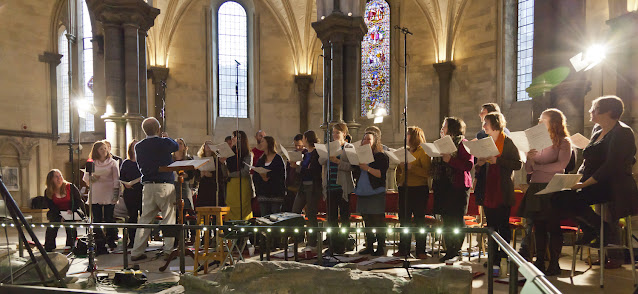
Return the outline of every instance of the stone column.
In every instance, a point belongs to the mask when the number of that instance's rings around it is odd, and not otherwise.
[[[638,12],[634,11],[609,20],[607,23],[612,28],[612,36],[609,40],[617,40],[614,44],[614,50],[607,58],[609,64],[615,64],[617,76],[616,83],[616,93],[623,101],[625,105],[625,113],[622,117],[621,120],[630,125],[634,130],[638,130],[638,107],[637,103],[638,95],[638,73],[636,70],[638,67],[638,38],[636,38],[638,31]]]
[[[150,6],[145,2],[137,0],[87,0],[88,8],[104,28],[104,55],[105,71],[106,111],[102,117],[106,126],[106,139],[112,142],[114,154],[122,155],[126,153],[127,143],[133,139],[141,137],[140,122],[144,113],[142,106],[141,98],[146,96],[140,92],[147,87],[141,84],[146,83],[145,75],[146,69],[145,54],[139,53],[145,49],[145,33],[154,25],[154,20],[161,11]]]
[[[361,72],[359,62],[353,60],[353,52],[361,51],[361,42],[368,31],[362,16],[347,16],[340,11],[336,11],[325,18],[313,23],[311,23],[323,45],[324,55],[324,115],[332,114],[330,123],[334,123],[346,121],[351,128],[356,129],[359,125],[355,123],[357,105],[360,101],[361,86],[360,79]],[[327,109],[327,101],[331,101],[329,109]],[[352,81],[360,81],[355,83]]]
[[[295,82],[297,85],[299,98],[299,102],[300,108],[299,107],[300,119],[300,123],[299,127],[300,129],[300,133],[303,133],[309,129],[308,116],[308,102],[310,86],[313,81],[311,75],[295,75]]]
[[[331,84],[331,60],[332,56],[331,51],[331,46],[329,42],[328,42],[323,45],[323,51],[324,55],[323,62],[324,67],[323,70],[323,105],[322,122],[321,128],[326,128],[329,121],[330,106]]]
[[[139,30],[139,35],[138,39],[139,43],[138,48],[139,46],[139,84],[140,106],[140,112],[141,116],[146,117],[148,116],[148,97],[147,82],[148,78],[147,74],[146,45],[146,39],[147,35],[145,31]]]
[[[165,67],[150,67],[148,73],[151,77],[154,88],[154,109],[152,113],[154,113],[154,117],[162,122],[163,112],[162,114],[163,102],[166,98],[166,83],[169,73],[169,69]],[[167,127],[163,125],[164,128]]]
[[[453,71],[456,67],[452,61],[446,61],[448,62],[437,63],[433,65],[438,75],[439,79],[439,122],[442,122],[445,117],[449,116],[450,112],[450,84]]]
[[[62,55],[55,53],[49,52],[45,52],[41,55],[39,55],[39,61],[43,62],[48,64],[50,92],[52,113],[51,118],[51,132],[54,136],[58,136],[58,119],[57,115],[58,111],[57,106],[58,102],[57,101],[57,73],[56,68],[61,62]]]

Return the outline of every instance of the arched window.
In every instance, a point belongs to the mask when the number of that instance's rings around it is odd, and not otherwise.
[[[88,103],[93,104],[94,100],[93,87],[93,58],[92,35],[92,30],[90,18],[87,5],[85,1],[82,1],[81,21],[81,28],[79,33],[81,34],[81,56],[81,69],[82,73],[80,76],[80,81],[82,92],[82,96],[86,101]],[[82,132],[87,132],[94,131],[94,116],[87,112],[80,112],[80,127]]]
[[[68,47],[66,34],[67,32],[65,28],[61,27],[61,31],[58,36],[58,54],[63,55],[56,69],[57,79],[58,84],[57,91],[57,97],[58,125],[59,133],[69,133],[69,89],[70,85],[69,80],[69,76]]]
[[[58,126],[59,133],[70,133],[70,128],[69,111],[70,103],[75,103],[79,100],[86,100],[83,102],[93,104],[94,100],[93,87],[93,61],[92,32],[91,21],[86,2],[81,0],[82,9],[78,9],[76,20],[78,18],[77,42],[72,44],[73,48],[77,48],[78,56],[72,56],[71,64],[78,64],[79,72],[72,72],[73,84],[69,78],[69,62],[68,41],[66,36],[67,30],[62,26],[58,35],[58,54],[63,55],[60,63],[57,68],[58,94]],[[93,132],[95,129],[94,115],[87,112],[79,112],[79,124],[81,132]],[[73,88],[71,95],[69,90],[72,85],[80,85]],[[74,118],[74,125],[78,124]]]
[[[361,115],[365,116],[367,112],[378,107],[384,107],[389,114],[390,108],[390,8],[388,4],[385,0],[368,0],[366,6],[364,20],[368,28],[368,32],[363,39],[361,49],[361,83],[362,88],[361,99]]]
[[[218,11],[218,28],[217,32],[218,44],[218,103],[219,117],[244,118],[248,118],[248,103],[247,86],[248,79],[247,72],[248,64],[247,53],[248,49],[247,44],[247,19],[246,10],[237,2],[229,1],[222,4]],[[238,87],[238,96],[236,92],[236,84]]]
[[[517,101],[523,101],[531,99],[525,90],[530,86],[532,79],[533,44],[534,16],[534,0],[518,0],[518,26],[517,61]]]

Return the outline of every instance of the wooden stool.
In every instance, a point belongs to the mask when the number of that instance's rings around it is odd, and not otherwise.
[[[215,252],[209,252],[210,229],[204,232],[204,244],[203,253],[199,250],[201,243],[201,229],[196,230],[195,247],[194,268],[193,272],[195,276],[198,274],[198,267],[200,259],[204,264],[204,274],[208,273],[208,268],[209,260],[217,261],[222,265],[226,258],[221,238],[218,231],[216,238]],[[197,225],[204,225],[206,226],[211,225],[210,217],[215,216],[216,220],[216,225],[220,226],[224,223],[222,217],[230,211],[229,207],[208,206],[204,207],[196,207],[197,217]]]

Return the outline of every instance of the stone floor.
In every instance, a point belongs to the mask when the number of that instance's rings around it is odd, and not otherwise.
[[[631,269],[630,265],[625,265],[619,269],[605,271],[605,288],[601,289],[598,285],[599,281],[600,267],[596,266],[590,269],[584,261],[577,259],[576,268],[577,273],[571,285],[569,269],[571,265],[572,250],[570,246],[564,246],[563,251],[563,256],[560,261],[563,272],[559,277],[550,277],[549,281],[564,293],[633,293]],[[134,263],[129,261],[129,265],[139,264],[141,269],[145,271],[153,287],[135,291],[118,288],[106,283],[100,283],[92,288],[100,292],[116,293],[135,292],[156,293],[165,288],[173,286],[179,279],[178,271],[179,261],[174,259],[170,264],[170,268],[165,273],[158,270],[165,262],[155,254],[160,253],[161,242],[151,242],[147,254],[150,258]],[[85,282],[88,275],[86,271],[88,260],[84,258],[76,258],[71,254],[69,258],[71,265],[67,276],[77,278],[73,288],[86,288]],[[123,263],[123,254],[113,253],[97,257],[98,270],[103,273],[113,273],[121,268]],[[388,273],[407,278],[407,271],[398,264],[376,264],[368,266],[360,266],[360,268]],[[16,249],[17,239],[17,231],[12,228],[7,228],[8,237],[4,229],[0,230],[0,245],[6,254],[7,239],[11,249]],[[462,261],[457,261],[456,264],[472,265],[473,272],[485,273],[485,269],[482,265],[486,259],[482,258],[480,263],[477,257],[468,258],[464,257]],[[416,266],[433,267],[445,265],[438,263],[438,256],[436,252],[433,257],[423,260],[413,259],[411,265]],[[487,293],[487,279],[485,274],[473,280],[474,293]],[[495,283],[495,293],[508,293],[508,285]],[[57,240],[59,253],[65,239],[65,231],[60,229]],[[34,228],[36,234],[42,241],[44,238],[44,228]],[[187,270],[192,269],[193,260],[187,256],[186,261]],[[316,263],[316,259],[301,261],[307,263]],[[391,245],[388,255],[393,252]],[[214,273],[217,269],[213,267],[211,273]],[[249,258],[259,259],[258,255]],[[375,269],[383,267],[387,269]],[[354,255],[354,251],[349,253]]]

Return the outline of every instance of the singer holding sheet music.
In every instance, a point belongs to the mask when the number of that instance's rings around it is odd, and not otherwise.
[[[401,223],[401,227],[414,227],[421,228],[425,226],[425,216],[429,195],[429,189],[428,185],[430,174],[430,169],[431,159],[420,145],[425,142],[425,137],[422,129],[416,126],[411,126],[408,128],[407,139],[409,152],[417,159],[412,162],[408,163],[407,180],[407,188],[405,185],[405,175],[404,168],[405,162],[399,163],[397,169],[396,173],[399,195],[399,219]],[[401,234],[399,250],[392,255],[401,257],[410,253],[412,234]],[[423,259],[427,258],[426,249],[426,238],[425,234],[415,233],[416,245],[416,258]],[[411,220],[414,215],[414,221]]]
[[[129,218],[127,223],[137,223],[139,214],[142,206],[142,191],[143,187],[140,179],[139,181],[131,185],[125,183],[124,185],[123,197],[127,210]],[[120,168],[120,180],[126,182],[134,181],[142,177],[138,167],[135,156],[135,146],[138,142],[137,140],[133,140],[128,146],[127,154],[129,159],[124,160]],[[129,244],[127,244],[128,248],[132,248],[135,238],[136,232],[136,228],[131,228],[129,231]]]
[[[339,223],[346,228],[350,227],[350,214],[349,197],[354,189],[354,183],[352,173],[353,168],[348,159],[343,148],[354,148],[354,146],[346,142],[346,137],[349,133],[346,123],[338,123],[333,126],[332,133],[333,141],[338,141],[341,147],[335,154],[331,154],[329,161],[329,182],[325,177],[326,173],[323,173],[324,177],[324,184],[326,191],[325,195],[330,198],[326,201],[328,206],[328,226],[333,227],[339,227]],[[347,234],[341,234],[337,235],[333,234],[328,236],[329,238],[334,237],[330,243],[330,249],[333,253],[344,254],[346,248]]]
[[[366,227],[372,227],[381,228],[385,226],[385,207],[386,185],[386,175],[389,165],[389,157],[383,152],[383,148],[380,137],[381,135],[380,130],[377,132],[367,130],[360,145],[370,145],[374,156],[374,161],[369,164],[359,164],[360,171],[356,187],[354,192],[357,196],[357,212],[362,215]],[[371,254],[375,256],[385,256],[385,242],[386,234],[383,229],[375,233],[366,232],[366,247],[358,253],[361,254]],[[374,252],[373,245],[377,240],[377,250]]]
[[[251,164],[253,155],[248,146],[248,138],[245,132],[240,130],[234,130],[232,140],[233,145],[232,149],[235,155],[226,159],[226,163],[229,173],[230,180],[227,185],[226,204],[230,207],[230,211],[227,216],[227,220],[245,220],[253,218],[251,203],[252,195],[253,195],[249,165]],[[240,139],[238,141],[238,135]]]
[[[310,130],[303,133],[303,143],[308,152],[303,157],[300,174],[301,182],[298,192],[293,205],[293,213],[300,213],[305,206],[305,213],[308,220],[308,227],[318,227],[317,216],[319,199],[322,195],[322,167],[319,162],[319,155],[315,147],[318,139],[314,131]],[[317,240],[313,234],[308,236],[307,250],[314,252]]]
[[[627,125],[619,120],[624,110],[624,105],[621,99],[615,96],[603,96],[593,101],[590,111],[591,121],[596,124],[593,130],[590,143],[583,151],[583,162],[578,172],[582,177],[581,182],[573,186],[571,191],[567,191],[556,193],[557,206],[565,213],[579,222],[583,235],[576,243],[580,245],[588,244],[597,237],[600,231],[600,217],[591,209],[590,204],[606,203],[605,216],[604,243],[620,244],[618,229],[618,220],[623,217],[638,214],[638,190],[632,174],[632,168],[635,163],[636,148],[633,130]],[[624,255],[621,250],[608,250],[609,260],[605,263],[605,268],[618,268],[623,264]]]
[[[177,151],[179,147],[177,142],[164,133],[159,137],[161,128],[158,120],[153,117],[148,117],[142,123],[142,128],[147,137],[138,143],[134,147],[138,166],[142,176],[141,180],[143,184],[142,197],[142,206],[141,215],[138,222],[140,224],[151,224],[160,210],[163,217],[161,224],[175,224],[176,217],[174,176],[172,172],[160,172],[158,168],[170,165],[173,161],[171,153]],[[145,228],[141,228],[137,233],[131,253],[131,260],[136,261],[144,259],[147,257],[144,253],[148,245],[147,241],[151,233],[151,229]],[[164,237],[164,254],[167,255],[173,250],[175,237]]]
[[[257,160],[256,167],[260,167],[269,170],[267,174],[255,172],[253,174],[253,182],[255,187],[255,191],[260,208],[261,216],[277,213],[281,212],[281,207],[284,200],[285,192],[285,166],[283,158],[277,153],[276,146],[276,142],[274,138],[270,136],[264,136],[261,140],[257,147],[264,154]]]
[[[80,193],[76,186],[69,182],[65,181],[61,173],[58,169],[53,169],[46,175],[46,189],[44,193],[48,206],[47,218],[49,222],[61,222],[64,220],[60,213],[64,211],[71,215],[76,212],[80,212],[80,216],[84,216],[85,210],[85,205],[81,198]],[[56,239],[59,227],[47,227],[45,235],[45,242],[44,247],[47,252],[52,252],[56,247]],[[66,250],[70,250],[74,247],[77,234],[77,229],[66,226]]]
[[[197,154],[198,157],[203,158],[212,158],[216,166],[214,171],[207,171],[201,170],[196,177],[196,182],[198,182],[197,199],[195,205],[197,207],[208,206],[226,206],[225,199],[227,172],[226,166],[219,159],[215,153],[211,150],[209,145],[213,145],[213,141],[206,141],[200,148]],[[217,201],[216,197],[219,197],[219,204],[217,205],[216,201]]]
[[[115,223],[114,214],[114,208],[120,194],[119,169],[118,162],[112,158],[107,145],[102,141],[98,141],[93,144],[89,157],[94,160],[95,168],[95,172],[89,177],[88,173],[84,173],[83,180],[87,185],[91,185],[90,197],[92,197],[92,205],[93,221],[97,223]],[[103,239],[112,250],[117,247],[116,243],[118,230],[117,228],[106,228],[106,238],[102,229],[95,229],[97,239]],[[106,252],[98,248],[98,254]],[[98,244],[103,244],[99,241]]]
[[[539,118],[539,124],[544,124],[547,128],[553,143],[554,144],[539,151],[534,149],[528,151],[525,166],[527,174],[531,175],[529,185],[519,209],[519,215],[531,220],[535,228],[534,238],[535,236],[536,259],[535,266],[548,276],[559,275],[561,271],[558,262],[563,244],[563,233],[560,226],[560,212],[554,208],[551,202],[552,194],[536,195],[536,193],[544,189],[555,174],[562,174],[570,160],[572,149],[566,124],[566,118],[559,109],[546,109]],[[549,243],[550,260],[549,266],[545,267],[546,248]],[[549,241],[547,237],[549,233]]]
[[[477,172],[482,172],[485,176],[477,180],[476,187],[477,203],[483,203],[484,210],[487,220],[487,226],[497,231],[504,240],[509,243],[511,239],[511,231],[509,225],[510,207],[515,204],[515,199],[513,179],[514,170],[520,170],[522,166],[518,149],[510,138],[503,131],[506,125],[505,117],[500,113],[496,112],[492,112],[485,115],[483,123],[483,128],[488,136],[493,139],[500,154],[487,158],[478,158],[476,165],[479,167]],[[497,255],[499,248],[489,248],[489,254],[497,258],[496,261],[507,257],[506,253],[502,251]],[[483,199],[478,199],[481,194]]]
[[[468,153],[464,146],[466,125],[462,119],[454,117],[446,117],[443,122],[440,132],[441,137],[450,136],[458,151],[449,154],[445,154],[432,160],[432,170],[435,210],[435,214],[441,214],[444,227],[451,229],[460,228],[465,226],[464,216],[467,211],[469,196],[469,190],[472,184],[472,180],[470,172],[474,166],[474,157]],[[465,238],[465,234],[446,234],[444,237],[447,250],[446,255],[440,258],[441,263],[457,256]]]

